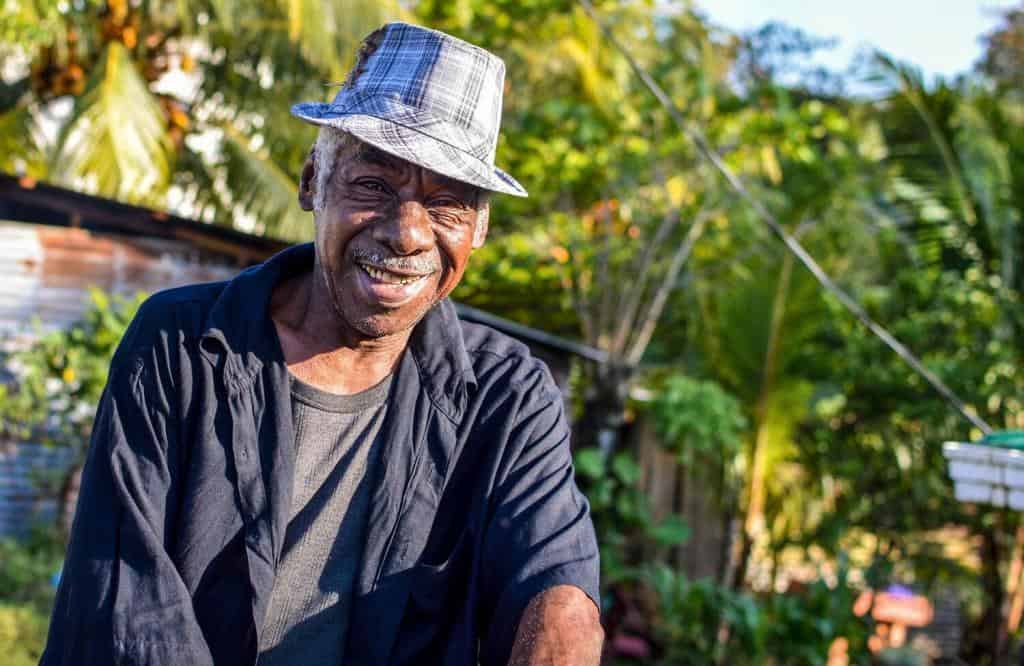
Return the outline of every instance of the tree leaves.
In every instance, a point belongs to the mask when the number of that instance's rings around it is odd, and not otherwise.
[[[0,114],[0,171],[37,178],[41,178],[46,172],[46,158],[44,138],[32,108],[28,103],[21,103]]]
[[[231,203],[256,219],[257,232],[279,238],[297,241],[311,240],[313,230],[311,214],[299,208],[296,176],[285,172],[265,152],[251,149],[249,140],[229,125],[222,125],[223,132],[221,145],[227,180],[226,184]]]
[[[56,180],[65,185],[130,202],[160,205],[171,177],[174,157],[163,111],[136,68],[126,47],[121,42],[109,42],[83,96],[77,99],[71,118],[63,129],[51,167]]]

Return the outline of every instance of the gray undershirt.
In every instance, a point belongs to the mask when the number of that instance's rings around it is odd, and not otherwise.
[[[373,479],[380,447],[375,443],[386,413],[386,400],[391,381],[390,376],[379,384],[355,395],[329,394],[292,377],[291,392],[296,454],[292,506],[284,544],[260,638],[259,666],[340,666],[343,662],[353,586],[361,559]]]

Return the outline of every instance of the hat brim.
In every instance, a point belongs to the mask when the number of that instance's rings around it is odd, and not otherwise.
[[[491,191],[522,197],[529,196],[524,187],[511,176],[499,168],[485,162],[445,140],[442,136],[456,132],[450,127],[448,132],[440,131],[445,123],[435,120],[417,125],[409,121],[401,122],[364,113],[342,112],[329,103],[302,103],[292,106],[292,115],[312,124],[331,127],[350,133],[362,141],[399,158],[448,177]]]

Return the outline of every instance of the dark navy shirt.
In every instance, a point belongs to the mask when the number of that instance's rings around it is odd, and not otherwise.
[[[268,311],[272,290],[281,280],[312,269],[312,245],[296,246],[224,283],[192,286],[159,293],[145,302],[117,351],[97,416],[43,665],[254,665],[259,635],[285,536],[294,474],[294,441],[287,370]],[[530,599],[551,586],[570,583],[598,600],[598,551],[586,501],[574,484],[567,425],[560,394],[545,366],[519,343],[488,328],[459,321],[449,301],[436,305],[416,327],[397,369],[382,434],[381,469],[373,489],[361,569],[355,582],[345,664],[506,664],[521,613]]]

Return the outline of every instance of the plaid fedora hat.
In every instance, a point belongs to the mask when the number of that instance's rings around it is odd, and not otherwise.
[[[354,71],[331,103],[298,103],[291,108],[292,115],[314,124],[333,127],[351,134],[367,143],[416,165],[487,190],[525,197],[528,193],[516,180],[494,165],[500,122],[505,66],[501,59],[485,50],[441,32],[403,23],[389,23],[381,29],[379,44]]]

